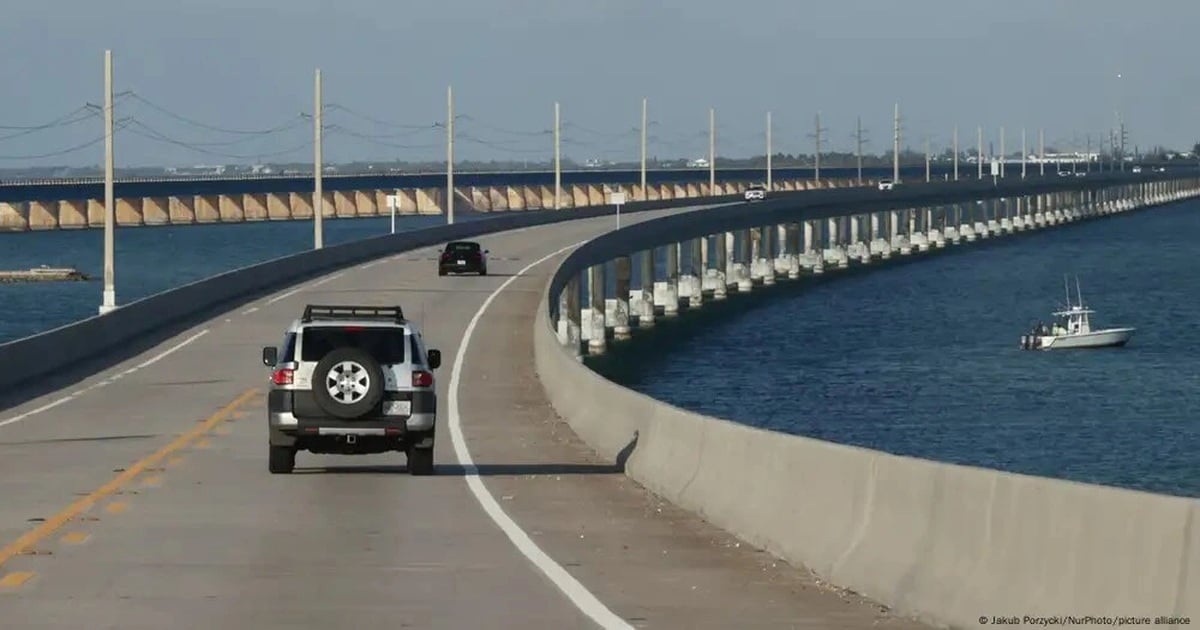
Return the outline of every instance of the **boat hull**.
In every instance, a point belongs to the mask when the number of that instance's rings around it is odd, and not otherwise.
[[[1101,348],[1118,347],[1126,345],[1135,332],[1135,328],[1118,328],[1071,335],[1051,336],[1040,336],[1039,349],[1044,350]]]

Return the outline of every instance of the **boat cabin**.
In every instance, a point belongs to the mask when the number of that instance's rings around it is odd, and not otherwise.
[[[1095,312],[1079,305],[1074,305],[1066,310],[1054,312],[1053,315],[1056,319],[1051,328],[1051,335],[1083,334],[1091,332],[1089,315]]]

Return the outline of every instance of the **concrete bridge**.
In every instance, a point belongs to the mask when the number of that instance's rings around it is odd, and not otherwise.
[[[762,203],[640,210],[614,231],[608,208],[522,213],[376,238],[294,255],[162,293],[63,328],[1,346],[0,500],[0,611],[6,627],[320,628],[362,624],[436,628],[707,627],[922,628],[931,622],[975,627],[980,614],[1198,614],[1195,584],[1200,558],[1195,502],[1012,476],[878,454],[769,433],[683,412],[606,382],[579,363],[584,341],[595,353],[641,326],[767,285],[884,256],[909,258],[982,238],[1123,212],[1200,194],[1200,179],[1160,174],[1001,184],[929,184],[891,191],[844,189],[813,191]],[[273,344],[306,302],[402,303],[448,360],[439,375],[438,476],[408,477],[395,456],[300,457],[296,476],[267,475],[260,346]],[[497,262],[488,277],[438,277],[426,257],[448,239],[477,238],[515,262]],[[875,602],[831,586],[830,582],[863,592]],[[577,299],[588,277],[590,303]],[[611,308],[604,286],[616,278]],[[633,258],[665,262],[635,268]]]
[[[766,183],[766,169],[720,169],[712,173],[706,169],[646,170],[644,190],[640,170],[561,171],[556,194],[555,172],[456,173],[453,205],[458,211],[495,212],[591,207],[609,204],[608,192],[623,192],[627,201],[642,202],[740,195],[749,185]],[[115,220],[118,226],[165,225],[313,219],[314,213],[314,177],[261,176],[228,178],[142,178],[114,182]],[[103,180],[47,180],[0,185],[0,231],[100,228],[105,223]],[[399,215],[446,214],[450,204],[445,174],[327,176],[322,178],[322,218],[389,216],[388,196],[395,196]],[[784,192],[859,186],[856,169],[824,169],[821,179],[814,179],[812,169],[772,168],[772,188]],[[891,177],[891,169],[864,169],[864,185],[874,185],[880,177]],[[902,169],[904,177],[924,178],[924,169]]]

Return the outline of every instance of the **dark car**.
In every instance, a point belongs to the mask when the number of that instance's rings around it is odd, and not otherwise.
[[[468,241],[458,241],[448,243],[438,259],[438,272],[441,277],[449,273],[476,273],[482,276],[487,275],[487,258],[488,250],[482,249],[479,243]]]

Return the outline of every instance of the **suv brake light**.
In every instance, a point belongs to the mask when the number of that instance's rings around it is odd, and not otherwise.
[[[422,370],[412,371],[412,387],[429,387],[433,385],[433,374],[427,371]]]
[[[294,371],[290,368],[280,368],[272,372],[272,382],[276,385],[288,385],[293,384],[293,377]]]

